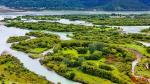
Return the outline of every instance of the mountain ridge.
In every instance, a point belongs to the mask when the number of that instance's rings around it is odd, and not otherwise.
[[[134,11],[135,10],[150,10],[150,0],[26,0],[28,1],[24,0],[0,0],[0,5],[6,6],[11,8],[24,9],[46,9],[63,10],[98,10],[115,11],[119,11],[130,10],[128,11],[132,10]]]

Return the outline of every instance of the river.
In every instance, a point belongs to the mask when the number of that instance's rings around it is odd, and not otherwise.
[[[28,54],[18,51],[13,50],[9,47],[11,47],[11,44],[9,44],[6,42],[9,37],[12,36],[21,36],[26,35],[24,34],[30,31],[28,30],[27,30],[11,27],[9,28],[5,26],[2,24],[0,24],[0,54],[5,51],[9,52],[11,54],[20,60],[27,69],[39,75],[46,77],[46,79],[55,83],[60,82],[63,84],[79,84],[76,82],[74,82],[67,79],[59,75],[53,71],[50,71],[46,68],[40,64],[39,60],[30,58],[28,55]],[[109,13],[103,12],[99,12],[93,11],[89,12],[89,11],[57,11],[50,11],[38,12],[34,12],[28,11],[30,12],[20,12],[4,13],[0,13],[0,20],[3,20],[5,18],[14,18],[18,16],[29,15],[56,15],[73,14],[110,14],[114,12],[107,12]],[[128,33],[138,33],[141,29],[150,27],[148,26],[130,26],[118,26],[122,28],[123,28],[124,31]],[[77,24],[75,25],[82,24],[88,24],[89,26],[89,23],[82,21],[77,21],[75,22],[64,19],[59,21],[58,22],[66,24]],[[70,40],[70,38],[66,37],[68,36],[66,35],[71,33],[61,32],[63,33],[57,32],[49,32],[52,33],[59,35],[62,40]],[[148,11],[144,12],[134,12],[136,14],[142,14],[146,13],[150,14],[150,12]],[[133,12],[118,12],[120,14],[133,14]],[[91,22],[90,25],[92,25]]]
[[[9,28],[1,24],[0,27],[0,54],[4,52],[5,51],[9,52],[12,55],[20,60],[27,69],[39,75],[46,77],[46,79],[55,83],[60,82],[62,83],[60,84],[76,84],[78,83],[69,80],[59,75],[53,71],[46,70],[48,69],[46,68],[40,64],[39,60],[30,58],[28,55],[28,54],[18,51],[13,50],[9,47],[11,47],[11,44],[9,44],[6,42],[9,37],[12,36],[21,36],[26,35],[24,34],[30,31],[28,30],[27,30],[11,27]],[[64,36],[65,38],[63,39],[68,39],[67,38],[65,35],[67,34],[60,34],[62,33],[58,34],[61,35],[61,38],[62,40]]]
[[[150,28],[150,26],[109,26],[112,27],[118,27],[124,30],[123,31],[123,32],[128,33],[140,33],[141,31],[142,30],[148,28]]]
[[[75,14],[86,15],[101,14],[115,14],[113,13],[118,14],[126,14],[124,15],[133,14],[150,14],[150,11],[79,11],[65,10],[57,10],[59,11],[55,10],[46,10],[44,11],[33,11],[19,12],[12,12],[0,13],[0,15],[65,15],[69,14],[70,16],[70,14],[74,15]]]
[[[68,19],[64,19],[54,20],[39,20],[29,19],[31,20],[23,19],[25,20],[21,20],[28,23],[29,22],[38,22],[42,21],[51,22],[56,22],[64,24],[70,24],[79,25],[90,26],[94,26],[94,24],[93,24],[89,22],[78,20],[72,21]],[[140,33],[141,31],[142,30],[148,28],[150,28],[150,26],[107,26],[110,27],[115,28],[119,28],[123,29],[123,32],[128,33]],[[97,26],[102,26],[100,25],[95,25]]]

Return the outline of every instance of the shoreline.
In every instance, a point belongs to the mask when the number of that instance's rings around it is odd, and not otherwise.
[[[4,13],[13,12],[25,12],[25,10],[23,10],[15,9],[3,6],[0,6],[0,13]]]
[[[71,12],[75,14],[81,14],[86,15],[87,13],[87,15],[102,14],[120,14],[124,15],[137,14],[150,14],[150,10],[143,11],[145,10],[141,11],[112,11],[98,10],[61,10],[47,9],[34,9],[36,10],[32,9],[22,9],[24,8],[20,9],[22,8],[19,9],[6,7],[0,6],[0,13],[12,13],[10,12],[14,13],[17,12],[15,13],[19,12],[17,13],[21,12],[19,13],[23,12],[21,13],[30,12],[28,13],[32,12],[36,12],[39,13],[43,12],[48,13],[54,12],[59,13]]]

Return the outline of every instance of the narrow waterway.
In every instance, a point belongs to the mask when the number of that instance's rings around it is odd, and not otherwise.
[[[128,33],[140,33],[141,31],[141,30],[145,29],[150,28],[150,26],[109,26],[115,28],[119,28],[123,29],[123,32]]]
[[[135,50],[129,49],[136,55],[136,59],[132,62],[132,71],[131,69],[132,75],[135,75],[135,68],[136,66],[140,61],[142,57],[142,54]]]
[[[30,31],[28,30],[27,30],[16,28],[12,28],[14,27],[9,28],[5,26],[2,24],[0,24],[0,54],[5,51],[9,52],[11,54],[19,59],[23,64],[26,68],[35,73],[42,76],[46,77],[46,79],[51,81],[55,83],[60,82],[62,83],[60,84],[79,84],[76,82],[74,82],[64,78],[53,71],[46,70],[48,69],[46,68],[40,64],[39,60],[35,59],[31,59],[28,55],[28,54],[21,52],[13,50],[10,48],[11,44],[9,44],[6,42],[9,37],[12,36],[21,36],[26,35],[24,34]],[[113,27],[118,27],[122,28],[124,32],[129,33],[139,33],[142,29],[149,28],[150,26],[110,26]],[[90,26],[88,25],[92,26],[94,24],[82,21],[71,21],[66,19],[62,19],[62,20],[55,21],[57,22],[65,24],[70,24],[83,25]],[[61,32],[63,33],[58,32],[54,32],[44,31],[46,32],[53,33],[59,35],[62,40],[70,40],[70,38],[66,37],[68,36],[66,35],[71,33]],[[137,52],[134,52],[137,54],[137,58],[136,60],[132,62],[132,73],[134,73],[135,67],[139,61],[139,56]],[[13,16],[8,15],[8,16],[3,15],[7,18],[11,18],[11,17],[13,18],[17,16]],[[51,50],[49,50],[43,53],[44,54],[45,54],[49,52],[51,52]],[[5,17],[1,17],[0,20],[1,20]]]
[[[90,26],[94,26],[94,24],[92,23],[80,20],[78,20],[72,21],[68,19],[64,19],[52,20],[40,20],[28,19],[30,20],[26,19],[24,19],[21,21],[28,22],[38,22],[42,21],[51,22],[56,22],[64,24],[70,24],[79,25]],[[123,32],[128,33],[140,33],[141,31],[141,30],[145,29],[150,28],[150,26],[109,26],[107,27],[117,28],[121,28]],[[102,26],[100,25],[95,25],[98,26]]]
[[[137,41],[147,47],[150,47],[150,43],[147,42]]]
[[[94,26],[92,23],[80,20],[76,20],[72,21],[68,19],[64,19],[52,20],[41,20],[27,19],[22,19],[23,22],[28,22],[26,23],[31,22],[38,22],[42,21],[49,22],[56,22],[64,24],[70,24],[79,25],[90,26]]]
[[[28,30],[27,30],[16,28],[13,27],[9,28],[1,24],[0,27],[0,54],[4,52],[5,51],[9,52],[10,54],[19,59],[24,66],[25,67],[29,70],[39,75],[46,77],[46,79],[55,83],[61,82],[61,84],[79,84],[76,82],[74,82],[67,79],[59,75],[53,71],[46,70],[48,69],[46,68],[40,64],[39,60],[33,59],[28,56],[28,54],[18,51],[13,50],[9,47],[11,47],[11,44],[9,44],[6,42],[9,37],[14,36],[21,36],[26,35],[24,34],[30,31]],[[64,36],[62,36],[64,37],[61,36],[63,40],[63,37],[68,38]],[[66,34],[62,34],[60,35],[64,35]]]

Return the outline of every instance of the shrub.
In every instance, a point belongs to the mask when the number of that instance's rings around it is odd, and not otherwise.
[[[87,60],[100,60],[98,59],[102,58],[102,52],[100,51],[95,51],[94,53],[89,56],[86,57]]]

